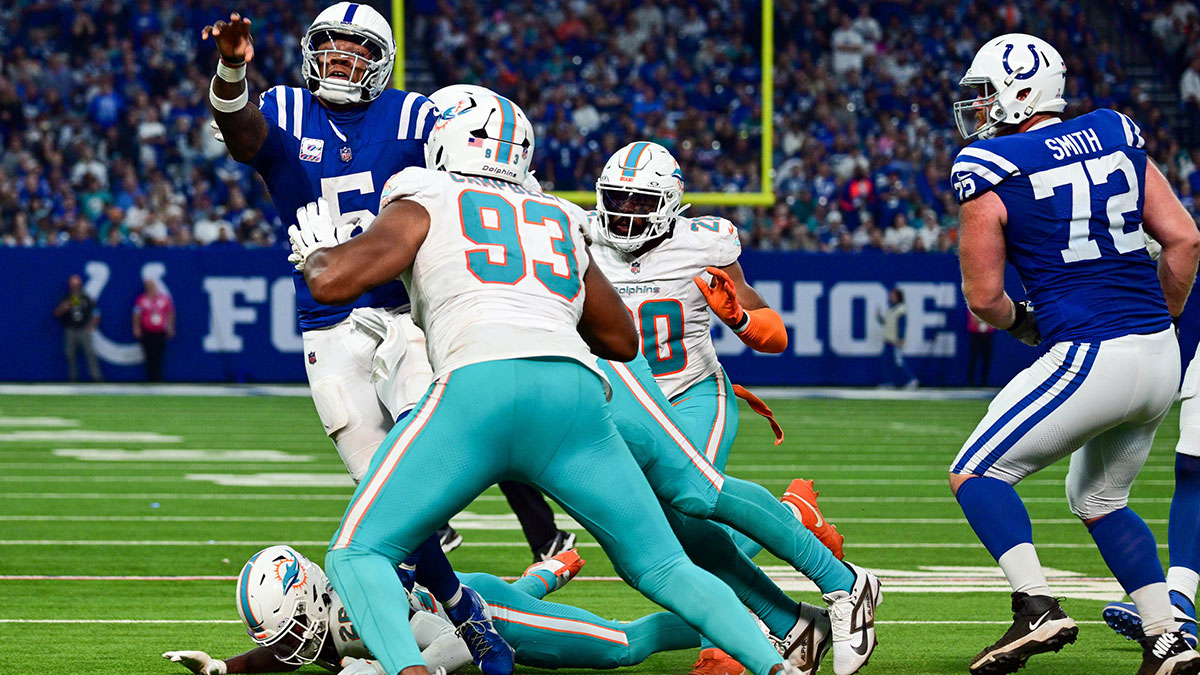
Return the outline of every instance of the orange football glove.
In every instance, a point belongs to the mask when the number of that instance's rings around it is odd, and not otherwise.
[[[742,321],[745,311],[739,304],[733,282],[727,274],[718,268],[714,267],[706,267],[706,271],[712,275],[711,285],[707,283],[699,276],[694,277],[694,281],[699,289],[703,293],[708,304],[717,316],[726,324],[732,326]]]

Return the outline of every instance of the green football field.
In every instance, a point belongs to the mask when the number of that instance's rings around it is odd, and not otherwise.
[[[186,673],[159,656],[166,650],[195,649],[226,657],[251,647],[234,606],[234,577],[250,554],[271,543],[291,543],[319,563],[352,491],[339,460],[305,397],[50,396],[10,395],[0,401],[0,673]],[[775,447],[766,423],[743,408],[741,429],[728,472],[760,483],[779,495],[793,477],[815,478],[824,513],[846,536],[847,558],[879,572],[885,598],[877,616],[880,644],[864,674],[965,673],[968,658],[1001,635],[1010,618],[1008,585],[964,521],[945,483],[948,464],[987,406],[985,400],[801,400],[770,400],[788,436],[785,445]],[[1064,500],[1065,463],[1025,481],[1020,488],[1034,520],[1035,540],[1054,589],[1081,626],[1079,642],[1060,653],[1032,659],[1025,673],[1092,674],[1134,673],[1141,655],[1135,644],[1116,637],[1099,619],[1103,603],[1123,595]],[[450,556],[457,569],[519,576],[531,556],[499,492],[493,488],[454,521],[467,542]],[[654,610],[653,605],[613,578],[613,567],[587,534],[577,529],[587,565],[581,577],[551,599],[576,604],[607,617],[631,619]],[[1163,426],[1148,464],[1134,490],[1132,505],[1152,524],[1164,558],[1178,406]],[[794,597],[821,603],[811,586],[766,553],[757,559]],[[659,655],[627,672],[686,674],[695,656],[692,651]]]

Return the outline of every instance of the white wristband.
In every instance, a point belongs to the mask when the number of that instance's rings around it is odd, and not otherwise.
[[[244,80],[246,76],[246,63],[244,62],[240,65],[235,67],[231,67],[225,64],[223,60],[218,60],[216,75],[226,82],[233,83],[239,82]]]
[[[219,98],[215,92],[215,83],[217,78],[215,75],[210,85],[210,91],[209,100],[214,110],[224,113],[235,113],[246,107],[248,100],[248,87],[245,87],[240,95],[234,99],[230,100]]]

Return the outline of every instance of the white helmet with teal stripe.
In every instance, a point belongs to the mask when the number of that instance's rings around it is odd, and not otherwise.
[[[254,643],[269,649],[281,662],[296,665],[312,663],[319,655],[327,632],[330,598],[327,591],[328,583],[320,567],[289,546],[276,544],[256,553],[244,566],[238,580],[236,592],[238,610]]]
[[[603,239],[615,248],[628,253],[636,250],[667,233],[675,218],[688,206],[681,206],[683,191],[682,173],[676,160],[665,147],[649,141],[638,141],[621,148],[608,159],[596,184],[597,204],[596,211],[600,226],[591,234]]]
[[[454,103],[434,101],[440,114],[426,142],[426,168],[501,180],[521,184],[527,177],[534,147],[534,133],[532,125],[520,107],[505,97],[486,92],[482,87],[480,92],[466,93]]]

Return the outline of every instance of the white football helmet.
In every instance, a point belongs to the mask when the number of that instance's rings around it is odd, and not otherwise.
[[[320,99],[335,104],[352,104],[372,101],[390,86],[396,51],[390,24],[380,13],[368,5],[349,2],[340,2],[325,9],[317,16],[302,39],[302,75],[310,90]],[[335,48],[321,49],[319,47],[335,39],[350,40],[367,47],[372,54],[369,59]],[[334,59],[348,59],[352,65],[348,77],[330,76],[327,63]],[[363,76],[355,83],[355,76],[360,72]]]
[[[430,169],[498,179],[519,184],[526,180],[534,148],[534,134],[533,127],[520,107],[505,97],[477,92],[443,107],[434,102],[439,111],[439,116],[426,142],[426,166]]]
[[[467,84],[455,84],[440,88],[428,96],[430,100],[439,112],[446,109],[452,108],[460,101],[470,98],[480,98],[488,96],[499,96],[499,94],[483,86]]]
[[[1042,39],[1027,34],[1013,33],[994,38],[981,47],[959,84],[964,87],[983,88],[982,95],[975,98],[956,102],[953,107],[958,128],[964,139],[989,138],[995,135],[997,126],[1018,124],[1039,112],[1063,112],[1067,106],[1064,97],[1066,68],[1063,58],[1056,49]],[[985,119],[981,124],[976,115],[979,110],[985,111]]]
[[[611,246],[626,253],[631,252],[668,232],[673,220],[690,205],[682,206],[683,188],[682,172],[676,160],[665,147],[652,142],[638,141],[623,147],[608,159],[596,184],[596,211],[599,225],[592,234],[607,241]]]
[[[250,557],[239,577],[236,592],[238,610],[254,643],[269,649],[283,663],[301,665],[313,662],[318,656],[327,633],[330,598],[327,591],[328,583],[320,567],[289,546],[275,544]]]

